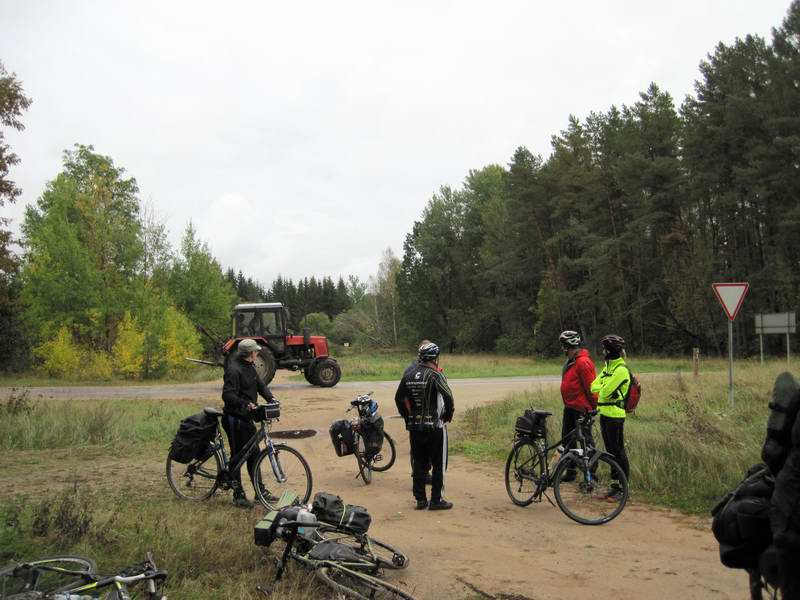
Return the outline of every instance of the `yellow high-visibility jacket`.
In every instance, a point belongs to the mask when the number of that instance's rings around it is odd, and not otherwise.
[[[591,385],[591,393],[598,393],[598,410],[601,416],[620,418],[625,418],[624,399],[630,385],[630,372],[625,363],[624,358],[620,357],[606,362],[601,372]]]

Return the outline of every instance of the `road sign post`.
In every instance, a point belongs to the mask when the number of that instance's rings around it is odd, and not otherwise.
[[[729,371],[729,387],[728,392],[730,405],[734,406],[734,395],[733,372],[734,365],[733,358],[733,323],[749,289],[749,283],[745,282],[736,282],[732,283],[713,283],[712,287],[728,318],[728,325]]]

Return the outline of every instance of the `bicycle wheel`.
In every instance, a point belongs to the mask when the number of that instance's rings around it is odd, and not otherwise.
[[[173,461],[168,456],[166,464],[166,474],[168,482],[173,491],[179,498],[192,501],[204,501],[214,494],[220,483],[219,478],[222,468],[218,454],[215,452],[203,460],[194,460],[187,464],[183,464]]]
[[[415,598],[401,589],[373,576],[351,570],[331,562],[328,562],[314,571],[317,577],[332,589],[347,598],[352,598],[358,600],[415,600]]]
[[[410,558],[398,549],[386,543],[363,534],[359,535],[354,533],[339,529],[334,526],[323,526],[318,528],[318,534],[324,540],[333,540],[340,544],[347,546],[364,558],[371,561],[376,568],[383,569],[399,570],[407,568],[410,563]]]
[[[626,504],[629,493],[627,479],[618,464],[606,455],[601,455],[592,470],[584,470],[582,462],[571,455],[566,455],[557,465],[553,479],[554,495],[559,508],[570,518],[579,523],[589,525],[598,525],[606,523],[618,516]]]
[[[388,433],[384,432],[384,445],[380,454],[381,459],[377,461],[373,460],[372,466],[372,470],[376,472],[384,472],[393,466],[396,459],[396,447],[393,439],[389,435]]]
[[[275,444],[274,449],[274,454],[270,454],[268,450],[263,450],[259,455],[256,462],[254,475],[255,479],[256,495],[260,503],[269,510],[273,509],[283,493],[288,490],[295,492],[298,496],[298,503],[303,504],[307,503],[310,497],[312,488],[312,475],[308,464],[299,451],[283,444]]]
[[[366,457],[366,446],[364,438],[359,433],[355,433],[355,445],[354,452],[357,462],[360,476],[367,486],[372,482],[372,463]]]
[[[514,504],[520,506],[529,506],[536,498],[540,489],[540,482],[543,476],[545,462],[542,454],[531,441],[524,440],[517,443],[511,451],[506,462],[505,471],[505,479],[506,491]]]
[[[40,592],[44,594],[69,589],[85,583],[89,580],[83,575],[90,576],[96,574],[96,565],[92,559],[80,556],[55,556],[42,558],[6,567],[0,570],[0,598],[5,598],[12,595],[18,595],[21,599],[26,592],[33,594]]]

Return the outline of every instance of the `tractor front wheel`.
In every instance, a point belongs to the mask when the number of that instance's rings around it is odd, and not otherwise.
[[[277,365],[273,354],[266,348],[262,348],[256,357],[254,363],[258,376],[263,380],[265,384],[269,384],[274,377]]]
[[[313,375],[314,383],[322,387],[333,387],[338,383],[341,377],[341,370],[337,362],[330,358],[325,358],[315,362],[313,370]]]
[[[306,366],[303,370],[304,376],[308,383],[312,385],[317,385],[317,382],[315,378],[315,373],[314,369],[315,363],[314,361]]]

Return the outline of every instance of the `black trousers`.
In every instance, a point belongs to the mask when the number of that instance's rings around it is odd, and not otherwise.
[[[231,453],[229,464],[234,464],[240,457],[241,452],[252,437],[257,431],[255,426],[251,421],[226,414],[223,416],[222,423],[228,439]],[[255,487],[254,477],[255,465],[259,453],[252,453],[247,460],[247,468],[251,481]],[[234,481],[238,483],[241,489],[241,473],[239,468],[235,472],[231,472],[230,475]]]
[[[601,415],[600,419],[601,431],[606,451],[613,455],[614,459],[622,469],[622,470],[629,481],[629,463],[624,444],[624,430],[625,418],[614,418]]]
[[[577,427],[577,420],[579,416],[583,414],[582,412],[565,406],[562,418],[562,426],[561,437],[563,438]],[[582,428],[587,444],[591,446],[595,446],[592,430],[585,422]],[[577,447],[577,443],[574,439],[570,444],[568,449]]]
[[[446,427],[429,431],[409,431],[412,462],[413,494],[416,500],[427,500],[425,482],[429,464],[432,468],[431,502],[436,502],[440,500],[444,486],[444,473],[447,467],[448,453],[447,431]]]

